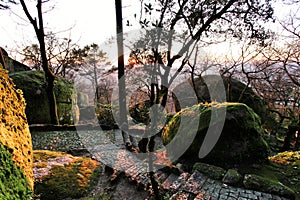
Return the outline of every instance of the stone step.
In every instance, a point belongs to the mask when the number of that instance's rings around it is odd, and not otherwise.
[[[204,175],[197,171],[195,171],[187,180],[185,184],[182,188],[183,190],[193,194],[197,195],[205,183],[207,179]]]
[[[185,186],[187,180],[190,176],[190,174],[186,172],[185,172],[181,174],[180,175],[170,186],[170,189],[173,190],[174,193],[182,189],[183,186]]]
[[[179,176],[175,174],[171,173],[173,174],[170,174],[167,178],[161,185],[161,187],[165,190],[169,190],[171,189],[171,185],[177,180]]]
[[[261,192],[238,188],[226,185],[219,181],[211,179],[197,171],[191,174],[185,172],[178,174],[171,170],[164,170],[166,169],[157,170],[155,175],[160,187],[170,194],[170,199],[204,199],[217,200],[221,199],[228,200],[245,200],[264,199],[285,200],[287,199],[278,196]],[[127,151],[122,144],[118,145],[114,144],[108,144],[104,145],[99,145],[94,147],[93,152],[93,158],[106,165],[119,171],[124,171],[126,177],[137,184],[141,189],[149,189],[150,185],[150,179],[147,172],[148,170],[148,163],[144,160],[138,158],[139,156]]]

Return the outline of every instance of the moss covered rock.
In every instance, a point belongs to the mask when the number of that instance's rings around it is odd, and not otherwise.
[[[211,165],[205,163],[197,162],[199,163],[195,163],[193,167],[193,171],[197,170],[198,171],[202,173],[210,178],[217,180],[221,180],[222,179],[226,172],[226,170],[222,168],[217,166]]]
[[[24,94],[24,97],[27,103],[26,112],[29,124],[50,124],[51,120],[50,119],[48,97],[45,89],[46,87],[46,83],[43,71],[25,71],[21,72],[11,73],[10,76],[14,81],[17,88],[22,90]],[[58,113],[60,124],[73,124],[75,119],[73,119],[74,114],[75,110],[75,105],[77,101],[76,96],[73,85],[65,79],[61,78],[56,78],[54,90],[55,95],[58,109]]]
[[[242,181],[243,180],[243,176],[237,171],[233,169],[229,169],[224,176],[222,180],[223,183],[235,186],[235,185],[239,185]]]
[[[86,195],[98,181],[99,173],[101,173],[102,169],[98,162],[89,158],[83,157],[75,157],[71,155],[62,152],[58,152],[43,150],[35,150],[34,153],[34,165],[35,187],[35,194],[40,195],[40,200],[49,200],[56,199],[56,200],[69,198],[73,199],[76,198],[80,198]]]
[[[250,189],[260,191],[277,195],[284,197],[285,197],[292,200],[295,199],[295,192],[286,186],[281,183],[277,181],[265,178],[257,175],[251,174],[246,174],[243,181],[244,185],[247,189]]]
[[[8,76],[7,72],[3,70],[0,64],[0,129],[0,139],[1,143],[11,154],[13,159],[16,166],[20,167],[21,171],[23,171],[26,176],[29,185],[33,190],[33,177],[32,168],[33,164],[32,153],[32,145],[31,136],[29,130],[25,113],[25,101],[22,95],[22,91],[14,89],[14,83]],[[14,172],[10,170],[16,168],[7,168],[0,165],[2,173],[3,173],[9,177]],[[2,180],[5,179],[2,175]],[[5,154],[6,158],[8,158]]]
[[[260,124],[260,119],[254,111],[246,105],[241,103],[216,103],[212,104],[201,104],[181,110],[180,112],[175,115],[163,131],[162,136],[164,146],[171,142],[178,147],[186,145],[189,145],[188,149],[182,154],[181,159],[190,162],[195,162],[199,160],[198,155],[201,146],[210,124],[211,114],[213,105],[216,114],[226,108],[227,111],[224,125],[220,137],[215,145],[208,155],[200,160],[208,163],[226,167],[241,163],[255,163],[267,159],[268,153],[268,146],[262,137],[263,131]],[[187,142],[183,139],[178,139],[175,137],[180,126],[181,133],[192,139],[194,131],[197,132],[191,144],[184,144]],[[187,123],[198,124],[197,130],[194,130],[189,124],[180,124],[180,120],[181,116],[191,116],[191,120]],[[220,118],[217,118],[211,125],[217,127],[224,121]],[[171,158],[174,157],[173,152],[174,148],[168,150],[168,154]],[[198,121],[193,121],[193,120],[201,119]],[[198,114],[199,118],[196,117]]]
[[[251,108],[265,121],[267,110],[267,106],[260,97],[256,95],[254,91],[249,87],[243,83],[235,79],[223,77],[223,84],[226,91],[226,102],[239,102],[245,104]],[[195,92],[199,103],[210,102],[212,101],[208,90],[207,83],[204,81],[207,79],[214,79],[214,76],[203,76],[195,79]],[[185,90],[188,87],[194,86],[191,80],[189,80],[181,84],[176,87],[172,92],[182,97],[183,97],[181,104],[188,105],[193,106],[193,104],[191,105],[189,103],[191,97],[191,93]],[[178,113],[181,108],[179,103],[174,95],[175,99],[175,108]],[[219,86],[219,82],[216,82],[215,85],[208,86],[212,88]]]

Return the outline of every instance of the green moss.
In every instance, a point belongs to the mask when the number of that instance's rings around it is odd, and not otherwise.
[[[100,125],[104,125],[109,127],[112,128],[114,127],[116,123],[113,116],[111,104],[98,104],[96,108],[96,114],[98,121]]]
[[[205,163],[201,163],[199,162],[200,163],[195,163],[193,167],[193,171],[197,170],[198,171],[204,174],[210,178],[217,180],[221,180],[227,171],[223,169],[223,168],[211,165]]]
[[[256,175],[252,174],[246,174],[243,182],[245,187],[248,189],[250,189],[265,192],[281,196],[291,199],[295,199],[295,192],[286,186],[279,182],[272,179],[270,179]]]
[[[44,150],[34,150],[33,158],[36,163],[36,161],[47,162],[48,159],[53,158],[60,157],[68,155],[67,154],[63,152],[52,151]]]
[[[22,90],[24,94],[24,97],[27,103],[26,112],[29,124],[50,123],[49,106],[48,101],[48,97],[46,91],[46,83],[43,71],[25,71],[21,72],[11,73],[10,76],[14,81],[17,88]],[[74,89],[73,84],[65,79],[61,78],[56,78],[55,82],[54,91],[56,99],[58,110],[58,114],[61,124],[70,124],[74,123],[73,115],[72,114],[73,110],[73,106],[76,101],[75,99],[76,97]]]
[[[15,165],[11,155],[4,146],[0,143],[0,199],[5,200],[11,200],[22,199],[27,200],[31,199],[32,195],[32,192],[27,181],[26,177],[22,171],[21,172],[20,168]]]
[[[223,119],[217,116],[223,112],[224,108],[227,109],[225,123],[221,135],[213,149],[203,160],[203,161],[223,166],[227,165],[236,164],[243,162],[255,162],[267,159],[268,147],[262,136],[263,132],[260,119],[256,113],[250,108],[244,104],[238,103],[213,103],[209,104],[199,104],[182,110],[173,117],[163,131],[162,136],[164,145],[168,144],[172,141],[178,146],[190,145],[188,149],[182,157],[185,160],[197,161],[197,156],[206,134],[209,127],[217,127],[221,124]],[[195,131],[198,132],[191,144],[184,144],[187,142],[183,139],[178,139],[175,137],[180,127],[182,133],[188,138],[191,138]],[[172,158],[173,155],[179,155],[174,148],[168,151],[168,155]],[[189,120],[183,125],[181,125],[181,116],[186,116]],[[210,122],[213,107],[214,109],[215,121]],[[191,124],[198,124],[197,130],[192,130]],[[199,119],[199,121],[194,121]]]
[[[237,185],[241,182],[243,178],[241,174],[237,171],[233,169],[229,169],[224,176],[222,180],[222,182],[228,184],[233,185]]]
[[[33,177],[32,166],[33,162],[32,157],[32,142],[30,133],[25,112],[25,106],[26,104],[22,94],[22,90],[16,90],[13,82],[8,76],[7,72],[3,70],[1,64],[0,65],[0,125],[0,138],[1,144],[9,148],[12,158],[17,166],[24,171],[31,189],[33,190]]]
[[[269,162],[263,163],[259,165],[251,165],[245,164],[241,165],[238,167],[238,171],[242,174],[255,174],[270,180],[272,180],[276,182],[280,182],[294,191],[295,191],[297,200],[300,200],[300,167],[295,166],[291,165],[285,165],[270,161]]]
[[[64,166],[58,165],[54,165],[51,167],[50,174],[43,177],[35,183],[35,193],[40,195],[41,200],[59,199],[74,198],[78,198],[82,197],[88,193],[97,182],[99,175],[102,171],[102,168],[99,163],[89,158],[81,157],[74,157],[68,154],[60,152],[42,151],[35,151],[35,155],[34,157],[36,162],[38,161],[47,162],[51,158],[68,157],[72,159],[68,164],[64,164]]]

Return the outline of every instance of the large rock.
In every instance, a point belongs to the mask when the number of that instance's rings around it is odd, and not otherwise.
[[[266,116],[267,110],[267,106],[260,97],[256,95],[254,91],[249,87],[243,83],[235,79],[224,77],[222,77],[223,83],[221,86],[225,86],[224,87],[226,95],[226,102],[238,102],[243,103],[247,105],[251,108],[264,120]],[[198,103],[211,102],[215,100],[211,98],[208,88],[208,86],[213,90],[221,89],[215,87],[220,87],[220,83],[218,81],[215,76],[210,75],[208,76],[204,76],[199,78],[195,78],[195,92],[192,93],[196,95]],[[181,108],[179,103],[174,93],[178,96],[183,97],[181,104],[186,105],[192,106],[195,104],[190,102],[191,97],[192,99],[191,93],[185,88],[193,88],[193,84],[190,78],[188,81],[178,85],[173,91],[173,96],[175,100],[175,108],[178,113]]]
[[[33,159],[31,135],[30,134],[25,113],[25,101],[22,95],[22,91],[14,89],[14,84],[8,76],[7,72],[3,70],[0,64],[0,138],[1,147],[0,170],[0,184],[1,182],[0,198],[1,199],[1,194],[6,195],[20,192],[9,199],[24,199],[19,197],[16,195],[21,195],[27,200],[27,194],[33,187],[33,175],[32,171]],[[23,172],[26,176],[22,175]],[[13,162],[10,161],[11,158]]]
[[[224,126],[221,132],[221,134],[216,144],[207,156],[200,160],[208,163],[226,167],[241,163],[255,163],[266,159],[268,155],[268,146],[262,137],[263,131],[261,127],[260,120],[253,110],[244,104],[238,103],[224,103],[218,104],[199,104],[195,106],[181,110],[180,112],[175,115],[163,131],[162,136],[164,145],[168,145],[167,147],[168,154],[172,159],[182,152],[177,152],[182,146],[189,145],[187,149],[179,159],[193,163],[199,160],[198,155],[201,146],[210,124],[210,120],[213,106],[216,114],[225,109],[227,110]],[[216,121],[212,122],[212,127],[219,127],[223,119],[217,116]],[[181,124],[181,116],[190,116],[190,120],[185,124]],[[184,137],[175,137],[179,128],[180,128],[180,133]],[[194,129],[190,124],[199,124]],[[185,136],[187,140],[191,138],[193,139],[188,145]],[[195,131],[197,135],[193,138],[192,138]],[[172,142],[169,146],[168,144],[172,141]]]
[[[10,74],[10,76],[14,81],[17,88],[22,90],[24,94],[24,97],[27,103],[26,112],[29,124],[50,124],[51,120],[50,119],[48,97],[45,88],[46,84],[43,72],[39,71],[27,71],[23,72],[19,72]],[[73,85],[65,79],[61,78],[57,78],[55,82],[54,93],[55,91],[56,100],[58,108],[58,113],[60,124],[73,124],[75,120],[73,116],[75,115],[76,111],[76,96]]]
[[[76,157],[62,152],[58,152],[43,150],[34,150],[34,174],[36,183],[35,184],[35,194],[40,195],[40,199],[43,200],[56,199],[54,200],[67,199],[77,199],[87,195],[90,191],[96,184],[99,178],[99,175],[102,171],[102,166],[96,161],[90,158],[82,157]]]
[[[31,69],[26,65],[22,63],[19,62],[19,61],[12,59],[4,49],[0,47],[3,54],[4,59],[5,63],[6,70],[8,70],[10,72],[28,71]]]
[[[249,189],[254,190],[260,191],[277,195],[284,197],[285,197],[292,200],[295,199],[295,192],[286,186],[281,183],[277,181],[265,178],[257,175],[251,174],[246,174],[244,178],[243,185],[244,183],[245,188]]]

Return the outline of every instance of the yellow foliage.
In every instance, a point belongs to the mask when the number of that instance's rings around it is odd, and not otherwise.
[[[26,104],[22,94],[23,94],[21,90],[17,90],[13,87],[15,86],[13,82],[9,77],[7,71],[3,70],[0,64],[0,128],[0,139],[3,145],[8,148],[16,165],[20,167],[24,172],[28,180],[29,185],[33,190],[33,161],[32,144],[31,137],[25,113],[25,108]]]
[[[290,151],[285,151],[287,152],[282,152],[277,154],[277,155],[270,157],[269,158],[270,161],[286,165],[295,165],[299,164],[300,166],[300,151],[294,151],[296,152]]]

